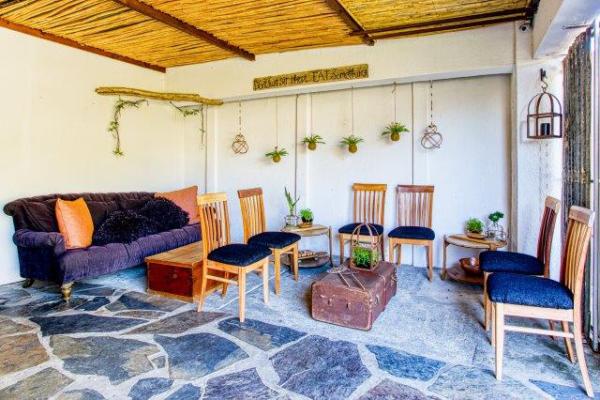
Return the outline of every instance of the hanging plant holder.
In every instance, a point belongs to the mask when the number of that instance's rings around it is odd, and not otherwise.
[[[287,156],[288,154],[287,150],[284,148],[279,149],[276,145],[273,151],[266,153],[265,156],[271,158],[271,160],[275,163],[279,163],[283,157]]]
[[[249,146],[244,135],[242,133],[242,113],[241,100],[238,104],[238,133],[235,137],[231,147],[235,154],[245,154],[249,151]]]
[[[433,114],[434,107],[433,98],[433,83],[434,82],[430,81],[430,123],[426,128],[421,139],[421,143],[422,147],[428,150],[433,150],[441,148],[443,141],[443,137],[434,121]]]
[[[379,242],[379,238],[374,228],[369,224],[359,224],[353,231],[351,237],[351,256],[349,266],[354,269],[363,270],[372,270],[376,267],[379,260],[379,250],[380,246]],[[365,241],[365,237],[369,237],[368,241]]]
[[[307,144],[307,148],[312,151],[316,150],[317,146],[317,144],[325,144],[322,137],[319,135],[312,134],[314,135],[306,136],[302,141],[302,143]]]
[[[541,68],[540,76],[542,92],[533,97],[528,104],[527,127],[527,139],[547,139],[562,138],[563,126],[563,121],[562,106],[557,97],[547,91],[548,85],[546,71]]]

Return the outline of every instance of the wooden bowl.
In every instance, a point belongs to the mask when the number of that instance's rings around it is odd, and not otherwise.
[[[482,233],[475,233],[467,231],[466,232],[466,236],[473,239],[477,239],[481,240],[486,238],[486,235]]]
[[[469,257],[467,258],[461,258],[460,261],[460,265],[463,270],[468,274],[473,275],[477,275],[481,274],[481,270],[479,264],[479,259],[476,257]]]

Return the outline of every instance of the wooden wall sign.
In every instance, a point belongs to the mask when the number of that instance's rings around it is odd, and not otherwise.
[[[324,69],[313,70],[279,75],[255,78],[253,84],[254,91],[267,89],[320,83],[368,78],[368,64],[353,65]]]

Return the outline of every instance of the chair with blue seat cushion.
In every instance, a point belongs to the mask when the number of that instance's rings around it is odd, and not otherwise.
[[[384,252],[383,227],[385,211],[385,197],[387,189],[387,184],[376,184],[354,183],[352,187],[353,195],[353,223],[347,224],[338,229],[340,252],[340,264],[345,261],[344,251],[346,244],[352,240],[353,231],[361,224],[369,224],[371,231],[365,226],[361,227],[358,233],[358,241],[371,243],[372,238],[370,234],[376,235],[380,246],[381,259],[385,259]]]
[[[435,232],[431,229],[432,223],[432,217],[434,186],[410,185],[398,185],[396,189],[397,227],[388,233],[390,261],[394,262],[394,252],[396,252],[396,264],[401,266],[402,245],[414,245],[425,246],[427,255],[428,279],[431,281],[433,277],[433,242],[435,238]]]
[[[545,200],[544,211],[542,217],[538,239],[537,250],[537,256],[533,256],[521,253],[511,252],[486,251],[481,253],[479,257],[479,261],[481,269],[484,273],[484,329],[488,330],[491,316],[490,307],[487,301],[486,290],[487,292],[487,281],[489,274],[496,272],[507,272],[526,275],[534,275],[548,277],[551,254],[552,242],[554,231],[556,221],[560,207],[560,201],[548,195]]]
[[[253,188],[249,189],[238,190],[238,195],[240,203],[242,215],[244,236],[244,241],[249,244],[257,244],[269,247],[274,259],[275,289],[275,294],[280,294],[281,280],[281,256],[287,253],[291,258],[291,266],[294,278],[297,282],[298,278],[298,258],[300,236],[296,234],[288,232],[272,232],[266,231],[266,220],[264,207],[263,192],[261,188]]]
[[[492,342],[495,347],[496,363],[496,378],[501,381],[505,331],[538,334],[564,338],[567,355],[571,362],[575,362],[571,340],[574,339],[576,353],[587,395],[593,398],[593,391],[586,364],[582,338],[582,307],[583,283],[588,249],[593,228],[594,214],[591,210],[575,206],[570,209],[561,269],[562,275],[559,283],[548,278],[504,272],[495,272],[488,277],[487,288],[487,297],[492,309],[493,319],[493,333]],[[560,321],[562,330],[544,329],[505,324],[505,320],[507,316],[543,319],[550,321]],[[573,323],[572,332],[568,323]]]
[[[264,302],[268,305],[268,272],[270,252],[269,248],[261,245],[237,244],[230,243],[230,231],[229,216],[226,193],[212,193],[198,196],[198,204],[202,236],[203,256],[200,297],[198,305],[198,313],[202,310],[206,294],[208,279],[222,283],[222,295],[225,296],[229,284],[237,284],[239,292],[239,321],[243,323],[245,318],[246,278],[247,274],[256,271],[262,273]]]

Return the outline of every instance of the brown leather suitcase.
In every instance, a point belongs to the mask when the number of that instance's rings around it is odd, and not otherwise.
[[[370,330],[374,322],[396,292],[397,287],[396,268],[394,264],[381,261],[373,271],[357,271],[353,269],[347,269],[341,273],[329,273],[319,280],[312,283],[312,317],[317,320],[356,329]]]

